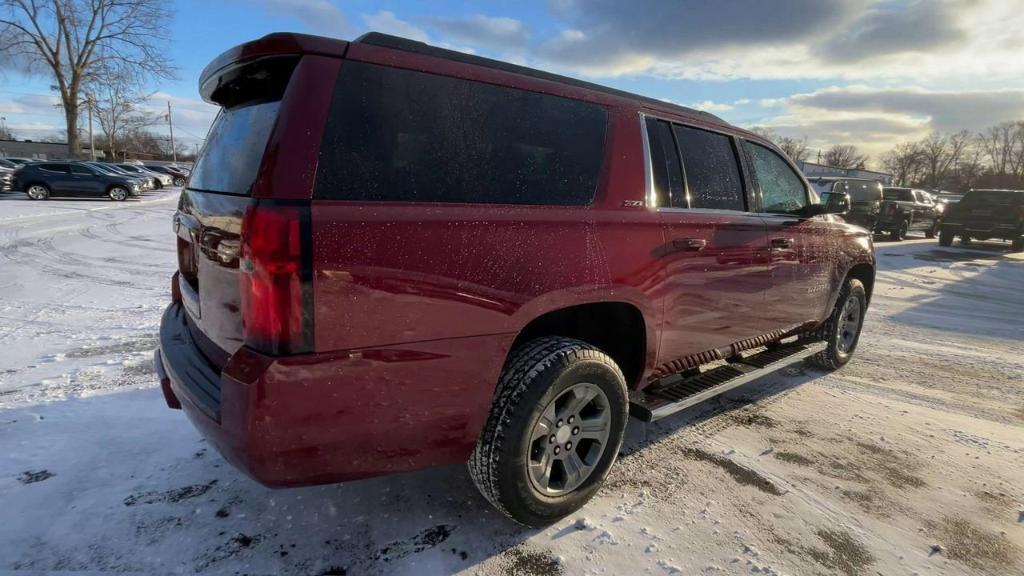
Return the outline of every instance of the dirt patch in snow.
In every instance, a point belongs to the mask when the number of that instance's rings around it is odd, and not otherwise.
[[[930,522],[928,526],[941,545],[945,548],[945,554],[951,559],[959,561],[972,567],[993,574],[1006,574],[1010,573],[1007,569],[1013,566],[1020,560],[1021,550],[1003,536],[980,528],[964,518],[950,516],[946,516],[937,522]]]
[[[45,470],[33,471],[26,471],[21,474],[18,479],[22,484],[29,484],[43,481],[54,476],[55,474],[44,469]]]
[[[374,556],[374,561],[390,562],[398,560],[410,555],[419,553],[445,542],[456,528],[453,524],[442,524],[424,530],[408,540],[401,540],[392,542],[379,549]]]
[[[501,574],[505,576],[558,576],[564,573],[562,567],[556,558],[546,551],[536,551],[523,546],[518,546],[508,550],[502,555],[505,560]]]
[[[200,484],[192,485],[160,492],[154,491],[149,491],[131,495],[124,499],[124,506],[134,506],[139,504],[170,503],[175,503],[201,496],[211,489],[217,482],[217,480],[213,480],[206,484]]]
[[[779,497],[785,493],[771,481],[752,469],[746,468],[727,458],[694,448],[683,449],[683,454],[688,458],[712,464],[722,469],[734,480],[740,484],[754,487],[763,492]]]
[[[815,462],[813,460],[800,454],[786,451],[777,451],[773,453],[775,458],[791,464],[803,466],[809,466]]]
[[[826,548],[807,547],[806,551],[808,555],[821,565],[850,576],[865,573],[864,569],[874,563],[874,558],[867,548],[846,531],[842,530],[828,530],[822,529],[817,531],[818,536],[826,546]]]

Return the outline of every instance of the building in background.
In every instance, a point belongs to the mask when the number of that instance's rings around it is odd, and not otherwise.
[[[26,140],[21,141],[15,140],[0,140],[0,158],[7,157],[12,157],[29,158],[42,160],[57,159],[63,159],[69,156],[67,143],[41,142]]]

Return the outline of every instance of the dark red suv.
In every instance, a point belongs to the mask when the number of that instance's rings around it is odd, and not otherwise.
[[[829,369],[846,364],[857,343],[875,275],[870,234],[841,220],[848,199],[834,193],[824,206],[791,162],[769,142],[705,113],[551,74],[371,32],[353,42],[277,33],[229,50],[204,69],[199,86],[204,99],[222,106],[175,214],[179,269],[172,282],[173,302],[164,314],[157,363],[167,403],[181,408],[231,462],[268,486],[337,482],[469,460],[469,470],[484,496],[505,514],[527,525],[544,525],[579,508],[596,492],[618,453],[628,414],[654,420],[807,357]]]

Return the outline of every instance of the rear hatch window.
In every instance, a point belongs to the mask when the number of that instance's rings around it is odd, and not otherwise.
[[[196,162],[189,181],[189,188],[227,194],[250,195],[271,132],[277,117],[281,98],[297,60],[295,56],[262,58],[221,73],[216,87],[211,89],[208,98],[221,105],[221,110],[210,129],[204,146]]]

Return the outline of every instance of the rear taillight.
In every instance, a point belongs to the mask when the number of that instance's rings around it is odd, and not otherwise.
[[[275,355],[308,352],[312,350],[312,299],[310,254],[307,246],[309,238],[309,207],[262,202],[249,204],[243,215],[240,266],[240,290],[244,338],[245,344],[261,352]]]

